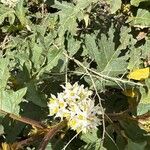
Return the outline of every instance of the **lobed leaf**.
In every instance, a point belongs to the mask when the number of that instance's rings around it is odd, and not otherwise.
[[[24,95],[26,94],[27,88],[22,88],[24,89],[21,89],[17,91],[15,91],[15,92],[11,90],[7,91],[1,91],[0,94],[0,108],[2,111],[6,111],[5,112],[19,115],[20,110],[20,106],[19,105],[23,100]]]
[[[131,23],[132,26],[142,28],[150,27],[150,14],[149,10],[143,9],[138,9],[137,14],[135,17],[131,17],[130,19]]]
[[[96,42],[96,37],[93,35],[88,35],[85,37],[85,41],[86,47],[87,48],[90,55],[90,57],[94,58],[98,66],[98,71],[102,73],[103,74],[113,76],[118,76],[119,74],[123,74],[126,70],[127,66],[127,62],[126,62],[128,58],[128,55],[122,56],[118,56],[121,54],[121,50],[120,49],[125,47],[125,44],[120,46],[118,49],[115,49],[115,43],[113,42],[114,34],[114,30],[112,26],[108,34],[109,37],[107,39],[107,36],[103,34],[102,33],[101,39]],[[128,39],[127,40],[128,42]]]

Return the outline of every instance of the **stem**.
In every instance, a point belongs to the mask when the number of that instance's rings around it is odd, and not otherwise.
[[[67,125],[67,121],[65,120],[61,122],[49,130],[49,131],[45,136],[39,146],[38,150],[45,150],[47,145],[48,145],[49,140],[51,140],[57,132],[63,128]]]
[[[34,126],[38,128],[42,129],[46,127],[45,125],[35,120],[30,119],[30,118],[18,116],[17,115],[6,112],[0,109],[0,114],[7,115],[11,118],[18,121],[22,122],[26,124],[30,124],[28,125]]]
[[[34,141],[42,139],[44,135],[44,131],[42,134],[35,135],[26,139],[19,142],[14,143],[12,146],[15,150],[19,150],[24,148],[23,147],[28,145],[28,146],[34,142]]]
[[[107,113],[107,121],[108,119],[111,120],[119,120],[117,121],[122,120],[128,120],[137,121],[138,120],[137,117],[135,118],[123,112],[121,113]]]
[[[19,142],[15,142],[12,146],[15,150],[19,150],[24,148],[25,146],[29,146],[31,144],[36,141],[42,140],[42,142],[41,142],[39,147],[38,150],[45,150],[46,147],[50,139],[52,139],[52,138],[56,133],[67,125],[67,121],[65,120],[56,125],[51,127],[52,128],[49,128],[43,129],[43,132],[38,133],[26,139]],[[43,137],[43,141],[42,139]]]

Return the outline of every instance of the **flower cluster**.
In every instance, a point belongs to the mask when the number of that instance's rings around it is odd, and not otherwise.
[[[1,0],[1,4],[2,3],[7,6],[12,7],[12,8],[15,7],[19,0]]]
[[[82,131],[82,132],[86,133],[89,130],[95,128],[102,123],[100,118],[97,116],[103,114],[99,105],[95,106],[95,102],[94,100],[90,98],[92,94],[92,91],[88,90],[88,88],[84,88],[84,85],[79,86],[77,82],[73,85],[72,85],[69,83],[66,84],[66,86],[62,86],[64,90],[63,92],[57,94],[57,97],[53,95],[52,94],[49,102],[48,105],[50,112],[50,116],[56,115],[55,116],[55,117],[59,117],[62,121],[65,118],[68,122],[68,126],[72,129],[77,131],[78,133]]]

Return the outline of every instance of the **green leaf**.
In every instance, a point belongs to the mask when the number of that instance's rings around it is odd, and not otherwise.
[[[110,5],[111,13],[114,13],[121,8],[122,1],[120,0],[109,0],[108,2]]]
[[[53,144],[49,143],[46,148],[45,150],[53,150],[52,145]]]
[[[7,84],[7,82],[10,76],[9,69],[8,68],[9,60],[4,58],[0,58],[0,91],[3,91],[5,88]]]
[[[81,42],[75,39],[74,37],[70,36],[67,38],[68,44],[68,50],[67,48],[69,55],[70,56],[72,57],[78,50],[79,50]]]
[[[4,21],[6,17],[7,18],[8,16],[9,23],[12,24],[14,23],[15,19],[15,14],[14,16],[15,11],[13,9],[3,6],[5,5],[0,4],[0,23],[1,25]]]
[[[124,139],[124,137],[120,134],[118,134],[116,140],[116,145],[117,145],[119,149],[124,149],[126,145],[126,139]]]
[[[127,71],[128,61],[128,60],[130,56],[127,51],[125,53],[122,51],[130,47],[129,43],[130,44],[133,44],[130,42],[131,36],[129,33],[130,33],[131,29],[126,27],[122,27],[120,30],[120,38],[116,39],[116,35],[113,26],[109,29],[109,32],[105,35],[106,34],[101,34],[101,38],[99,40],[95,34],[87,35],[86,35],[85,39],[85,43],[86,49],[83,49],[87,51],[89,56],[91,60],[95,60],[97,64],[97,72],[99,72],[104,75],[111,77],[116,77],[120,75],[125,73]],[[119,86],[117,85],[122,86],[124,85],[117,82],[117,83],[113,81],[100,78],[99,77],[99,81],[96,77],[94,80],[98,89],[103,89],[106,85],[109,86],[117,87]],[[89,77],[86,77],[86,80],[91,86],[92,84],[90,80]],[[117,47],[115,41],[119,41],[120,44]],[[119,34],[118,32],[117,36]]]
[[[3,133],[4,135],[4,128],[1,124],[0,126],[0,137]]]
[[[17,114],[18,116],[20,109],[20,105],[19,107],[20,102],[24,101],[23,100],[23,97],[26,93],[27,88],[22,88],[24,89],[21,89],[17,91],[15,91],[15,92],[11,90],[7,91],[1,91],[0,94],[0,109],[8,113],[10,113]]]
[[[138,124],[137,121],[134,121],[126,119],[127,120],[121,121],[119,121],[121,126],[124,130],[124,131],[128,138],[129,138],[134,141],[141,142],[145,141],[147,137],[145,136],[147,136],[147,132],[141,129]]]
[[[135,17],[131,17],[130,19],[132,27],[133,26],[143,28],[150,27],[150,14],[149,10],[143,9],[138,9],[137,14]]]
[[[11,143],[16,141],[17,140],[17,136],[21,134],[21,130],[22,132],[23,130],[24,129],[26,125],[24,123],[15,121],[11,119],[7,116],[3,119],[3,125],[6,136],[7,142],[10,142]]]
[[[145,81],[147,88],[148,89],[146,89],[142,87],[140,88],[141,98],[139,103],[137,107],[137,115],[141,115],[147,113],[149,110],[150,112],[150,100],[149,102],[150,94],[150,79],[149,79],[145,80]]]
[[[148,60],[150,56],[150,52],[149,48],[150,46],[150,38],[147,38],[145,42],[145,44],[140,47],[141,51],[141,58],[144,58],[142,59]]]
[[[120,50],[126,49],[128,47],[129,49],[130,44],[134,45],[135,43],[135,42],[133,39],[131,42],[132,35],[130,34],[131,30],[131,28],[125,26],[122,26],[121,30],[120,28],[120,37],[119,41],[120,39],[120,44],[118,48]]]
[[[82,134],[81,139],[87,143],[91,143],[96,142],[97,139],[98,141],[98,135],[97,134],[98,130],[96,129],[94,130],[92,130],[92,131],[85,134]]]
[[[36,43],[35,42],[31,52],[32,53],[31,60],[33,63],[33,68],[37,69],[36,70],[36,71],[40,70],[41,66],[41,65],[44,61],[41,59],[43,55],[42,54],[43,50],[41,46],[38,44]]]
[[[86,145],[81,147],[79,150],[108,150],[106,148],[101,145],[102,146],[98,147],[97,146],[95,143],[91,144],[90,143]]]
[[[85,40],[86,47],[88,50],[90,56],[93,61],[93,57],[94,58],[98,66],[98,72],[99,70],[102,74],[106,74],[112,76],[118,76],[119,74],[123,74],[126,70],[127,66],[127,62],[126,62],[129,56],[127,55],[123,56],[119,56],[121,53],[121,46],[122,48],[126,47],[121,45],[120,48],[116,49],[115,48],[115,43],[113,42],[114,34],[114,29],[111,27],[108,34],[109,37],[107,39],[107,36],[103,34],[102,33],[101,39],[96,42],[96,37],[93,33],[93,35],[86,35]],[[126,37],[126,34],[125,35]],[[128,42],[128,39],[127,40]]]
[[[128,143],[125,149],[126,150],[145,150],[147,143],[147,142],[136,143],[129,139],[128,138]]]
[[[138,48],[133,47],[131,50],[130,55],[130,59],[128,65],[128,69],[131,70],[138,69],[140,64],[142,63],[140,55],[141,55],[141,50],[142,49]]]
[[[116,142],[114,139],[114,135],[113,134],[114,130],[112,125],[108,125],[106,128],[107,135],[106,133],[103,145],[107,150],[111,149],[114,150],[118,150],[119,149],[115,142]],[[124,149],[124,145],[122,145],[122,149]]]
[[[35,147],[32,148],[28,147],[27,146],[26,150],[35,150]]]
[[[76,11],[75,6],[72,4],[66,3],[68,2],[64,2],[61,4],[60,2],[56,1],[55,6],[55,7],[60,9],[61,7],[61,11],[57,14],[59,14],[60,21],[59,22],[59,27],[58,32],[60,37],[62,37],[67,30],[72,33],[75,34],[75,33],[77,29],[77,24],[76,19],[78,11]]]
[[[42,94],[38,89],[36,84],[38,83],[36,83],[33,81],[34,82],[30,82],[26,84],[27,87],[26,100],[30,101],[37,105],[41,107],[46,107],[47,105],[46,100],[44,95],[42,95]]]
[[[23,26],[27,25],[28,23],[28,21],[25,14],[26,12],[25,8],[23,6],[24,0],[19,0],[19,1],[16,6],[16,12],[15,13],[22,25]]]
[[[96,43],[96,38],[94,34],[90,34],[92,35],[86,35],[85,40],[85,45],[88,53],[91,58],[92,56],[92,59],[96,59],[94,60],[98,63],[96,64],[102,63],[99,61],[101,61],[99,57],[99,52],[98,47]]]
[[[134,44],[135,43],[136,45],[136,40],[134,39],[134,42],[131,43],[133,43],[130,49],[130,59],[128,65],[128,69],[131,70],[140,68],[140,65],[143,64],[143,60],[148,61],[149,57],[149,53],[150,39],[146,38],[145,44],[144,44],[139,47],[135,47]],[[131,40],[132,42],[133,40],[133,39]]]
[[[98,129],[93,129],[95,130],[92,130],[89,132],[85,134],[82,134],[81,137],[82,140],[88,144],[85,146],[84,145],[84,149],[86,149],[91,150],[89,149],[100,150],[98,149],[103,147],[102,146],[101,140],[98,136]]]
[[[150,0],[131,0],[130,4],[131,2],[131,6],[132,5],[136,6],[137,8],[141,2],[146,2],[147,1],[148,2]]]
[[[0,114],[0,137],[3,133],[4,135],[4,126],[2,125],[3,119],[5,116],[4,114]]]
[[[83,18],[84,20],[84,15],[86,11],[83,10],[88,7],[90,4],[95,3],[99,0],[84,0],[82,1],[77,1],[77,4],[75,5],[71,3],[64,2],[64,1],[61,3],[57,1],[55,1],[55,5],[52,7],[58,8],[56,9],[61,9],[57,14],[59,15],[59,19],[60,19],[59,23],[59,27],[58,32],[61,43],[63,39],[63,37],[66,31],[68,31],[72,34],[75,35],[77,31],[77,26],[78,26],[77,22],[77,18],[80,22]]]
[[[55,47],[51,47],[48,52],[47,57],[47,64],[43,67],[41,69],[38,74],[39,77],[42,73],[43,75],[43,72],[48,72],[54,67],[58,64],[58,60],[63,57],[63,50],[61,49],[59,49]]]

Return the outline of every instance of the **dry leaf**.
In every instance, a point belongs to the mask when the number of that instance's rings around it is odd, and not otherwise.
[[[150,132],[150,112],[148,112],[142,115],[137,117],[139,126],[143,129],[148,132]]]
[[[136,38],[137,40],[138,41],[139,41],[145,38],[147,34],[148,33],[143,32],[139,32],[139,33]]]

